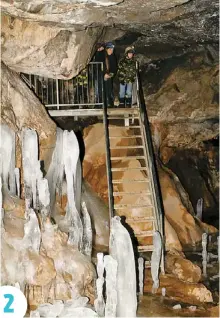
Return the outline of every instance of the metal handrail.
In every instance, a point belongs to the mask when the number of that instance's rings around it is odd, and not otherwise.
[[[102,74],[102,90],[103,110],[103,119],[105,134],[106,154],[106,168],[107,172],[108,192],[109,212],[109,216],[110,224],[111,226],[111,220],[114,215],[114,206],[113,187],[112,178],[111,163],[110,142],[108,124],[107,105],[107,100],[106,93],[104,87],[104,74]],[[102,65],[102,73],[103,71],[103,63]]]
[[[144,96],[141,84],[140,75],[138,69],[138,64],[136,65],[137,73],[137,97],[139,106],[141,122],[144,132],[145,138],[144,142],[146,143],[145,146],[148,151],[149,167],[150,172],[152,179],[152,185],[154,192],[155,201],[154,203],[160,220],[157,219],[158,230],[160,231],[163,241],[164,239],[164,213],[162,197],[157,169],[156,166],[156,160],[154,152],[150,126],[148,118]],[[164,257],[162,253],[162,270],[164,273]]]

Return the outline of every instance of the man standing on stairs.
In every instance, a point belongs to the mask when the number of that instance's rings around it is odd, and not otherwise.
[[[133,83],[135,82],[136,74],[136,60],[134,56],[135,52],[133,46],[126,48],[124,57],[120,60],[118,70],[118,76],[120,84],[119,101],[120,102],[119,107],[123,108],[124,107],[131,107],[132,97],[132,91]]]
[[[105,46],[106,50],[105,60],[104,67],[104,74],[105,92],[106,96],[107,104],[108,107],[112,108],[114,107],[114,103],[113,84],[113,79],[117,72],[117,63],[116,58],[114,52],[114,46],[112,42],[107,42]]]

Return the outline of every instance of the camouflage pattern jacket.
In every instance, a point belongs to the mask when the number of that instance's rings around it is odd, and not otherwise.
[[[87,86],[88,84],[87,69],[86,67],[85,69],[83,69],[75,79],[75,86],[79,85],[80,86]]]
[[[118,76],[120,83],[132,83],[135,81],[136,73],[136,61],[134,58],[130,59],[124,57],[120,60],[118,68]]]

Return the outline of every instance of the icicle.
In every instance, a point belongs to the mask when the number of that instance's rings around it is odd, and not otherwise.
[[[166,288],[164,286],[161,291],[162,292],[162,296],[165,297],[166,295]]]
[[[90,258],[91,258],[92,250],[92,237],[93,239],[92,233],[92,229],[90,216],[87,209],[86,204],[83,200],[82,205],[82,213],[83,221],[82,219],[83,225],[83,233],[82,246],[83,244],[81,251],[84,255],[86,255]]]
[[[33,199],[33,207],[36,208],[37,197],[36,196],[36,166],[37,168],[39,166],[38,161],[38,142],[37,135],[36,131],[29,129],[24,129],[22,133],[22,156],[23,160],[24,182],[25,198],[29,204]]]
[[[56,189],[58,190],[58,194],[61,195],[62,191],[62,186],[64,173],[63,156],[63,131],[59,128],[57,128],[56,143],[51,162],[47,173],[45,177],[48,181],[48,183],[50,194],[50,201],[51,210],[52,212],[53,208],[55,202],[55,199]]]
[[[76,174],[74,179],[74,183],[75,199],[75,203],[77,211],[80,211],[81,209],[81,202],[82,184],[82,171],[80,157],[78,157],[76,169]]]
[[[3,207],[2,191],[2,178],[0,174],[0,215],[1,227],[3,227],[4,212]]]
[[[68,242],[73,245],[80,247],[82,243],[83,226],[80,218],[79,211],[77,211],[75,203],[75,199],[74,182],[76,175],[77,162],[79,157],[79,148],[77,138],[73,132],[64,131],[63,140],[63,146],[64,166],[67,184],[67,190],[68,204],[69,208],[66,213],[67,220],[71,220],[74,230],[69,233],[69,238]]]
[[[110,249],[110,255],[116,260],[118,264],[117,285],[117,316],[122,317],[136,317],[137,304],[136,289],[136,273],[134,255],[133,248],[130,236],[128,232],[122,224],[121,225],[120,217],[116,216],[111,221],[110,241],[109,245]]]
[[[139,257],[138,260],[138,264],[139,280],[139,295],[143,295],[144,279],[144,259],[141,257]]]
[[[106,255],[104,258],[104,265],[106,273],[106,298],[105,313],[105,317],[116,317],[117,299],[117,269],[118,265],[116,260],[112,257],[110,255]]]
[[[43,215],[44,219],[49,215],[50,209],[50,196],[48,184],[48,180],[40,177],[37,180],[37,185],[39,201],[41,214]]]
[[[207,268],[207,233],[203,233],[202,236],[202,257],[203,273],[204,277],[208,276],[207,275],[207,270],[206,272]]]
[[[151,260],[151,274],[153,282],[152,291],[152,293],[156,293],[157,290],[159,286],[159,270],[162,253],[162,241],[160,233],[157,231],[156,231],[153,236],[153,241],[154,249],[152,253]]]
[[[99,317],[104,317],[105,307],[105,305],[103,297],[103,291],[104,277],[103,278],[104,271],[104,266],[103,253],[98,253],[97,256],[97,271],[98,277],[96,281],[97,293],[97,299],[95,299],[94,304],[95,309]]]
[[[3,181],[2,179],[3,186],[9,189],[9,184],[8,181],[10,182],[10,186],[12,189],[9,190],[12,190],[13,192],[13,178],[11,178],[11,171],[14,160],[12,157],[16,154],[14,152],[15,146],[14,148],[15,139],[15,135],[13,131],[6,125],[1,125],[1,129],[0,131],[1,135],[0,154],[0,175],[2,175]]]
[[[196,217],[200,220],[202,220],[202,215],[203,203],[203,199],[201,198],[197,201],[196,212],[197,210]]]
[[[21,196],[20,191],[20,170],[19,168],[15,168],[14,171],[16,184],[16,188],[17,192],[16,193],[19,198],[20,198],[20,194]]]

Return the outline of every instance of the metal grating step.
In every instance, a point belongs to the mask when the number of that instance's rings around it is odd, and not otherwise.
[[[109,129],[114,129],[119,128],[122,129],[120,128],[131,129],[136,128],[140,129],[141,127],[142,126],[138,126],[130,125],[129,127],[125,126],[109,126]]]
[[[142,144],[142,146],[138,145],[133,145],[135,146],[118,146],[110,147],[111,150],[118,149],[143,149],[144,148]]]
[[[117,120],[132,119],[139,119],[139,117],[137,116],[135,116],[131,114],[127,115],[125,114],[120,117],[118,115],[117,117],[113,116],[109,116],[108,114],[108,120],[112,120],[117,119]]]
[[[139,183],[137,182],[143,183],[147,183],[151,182],[147,179],[123,179],[121,180],[112,180],[113,185],[114,184],[127,183],[132,183],[134,182],[137,183],[135,182]]]
[[[126,160],[137,159],[135,160],[141,159],[145,159],[145,156],[137,156],[133,155],[135,156],[126,156],[112,157],[112,155],[110,159],[113,160],[123,160],[128,159]]]
[[[111,168],[112,173],[113,172],[122,171],[132,171],[130,170],[135,171],[133,170],[140,171],[147,171],[149,170],[145,167],[134,167],[136,168],[131,167],[128,167],[124,168]]]
[[[128,195],[151,195],[153,194],[149,191],[145,191],[141,192],[113,192],[113,196],[117,196]]]
[[[145,208],[154,207],[154,206],[150,204],[148,205],[136,204],[132,205],[134,204],[115,204],[114,207],[115,209],[119,209],[132,208]]]
[[[144,252],[153,251],[154,250],[154,246],[152,245],[148,245],[146,246],[138,246],[138,251],[140,252]]]
[[[140,135],[134,135],[130,136],[109,136],[110,139],[131,139],[138,138],[142,138],[142,136]]]
[[[143,222],[145,223],[150,222],[154,222],[156,221],[154,217],[141,217],[143,218],[139,217],[141,218],[126,218],[126,222],[138,223]]]
[[[142,237],[152,237],[154,233],[154,231],[143,231],[141,232],[137,233],[139,232],[135,233],[134,232],[135,236]]]

